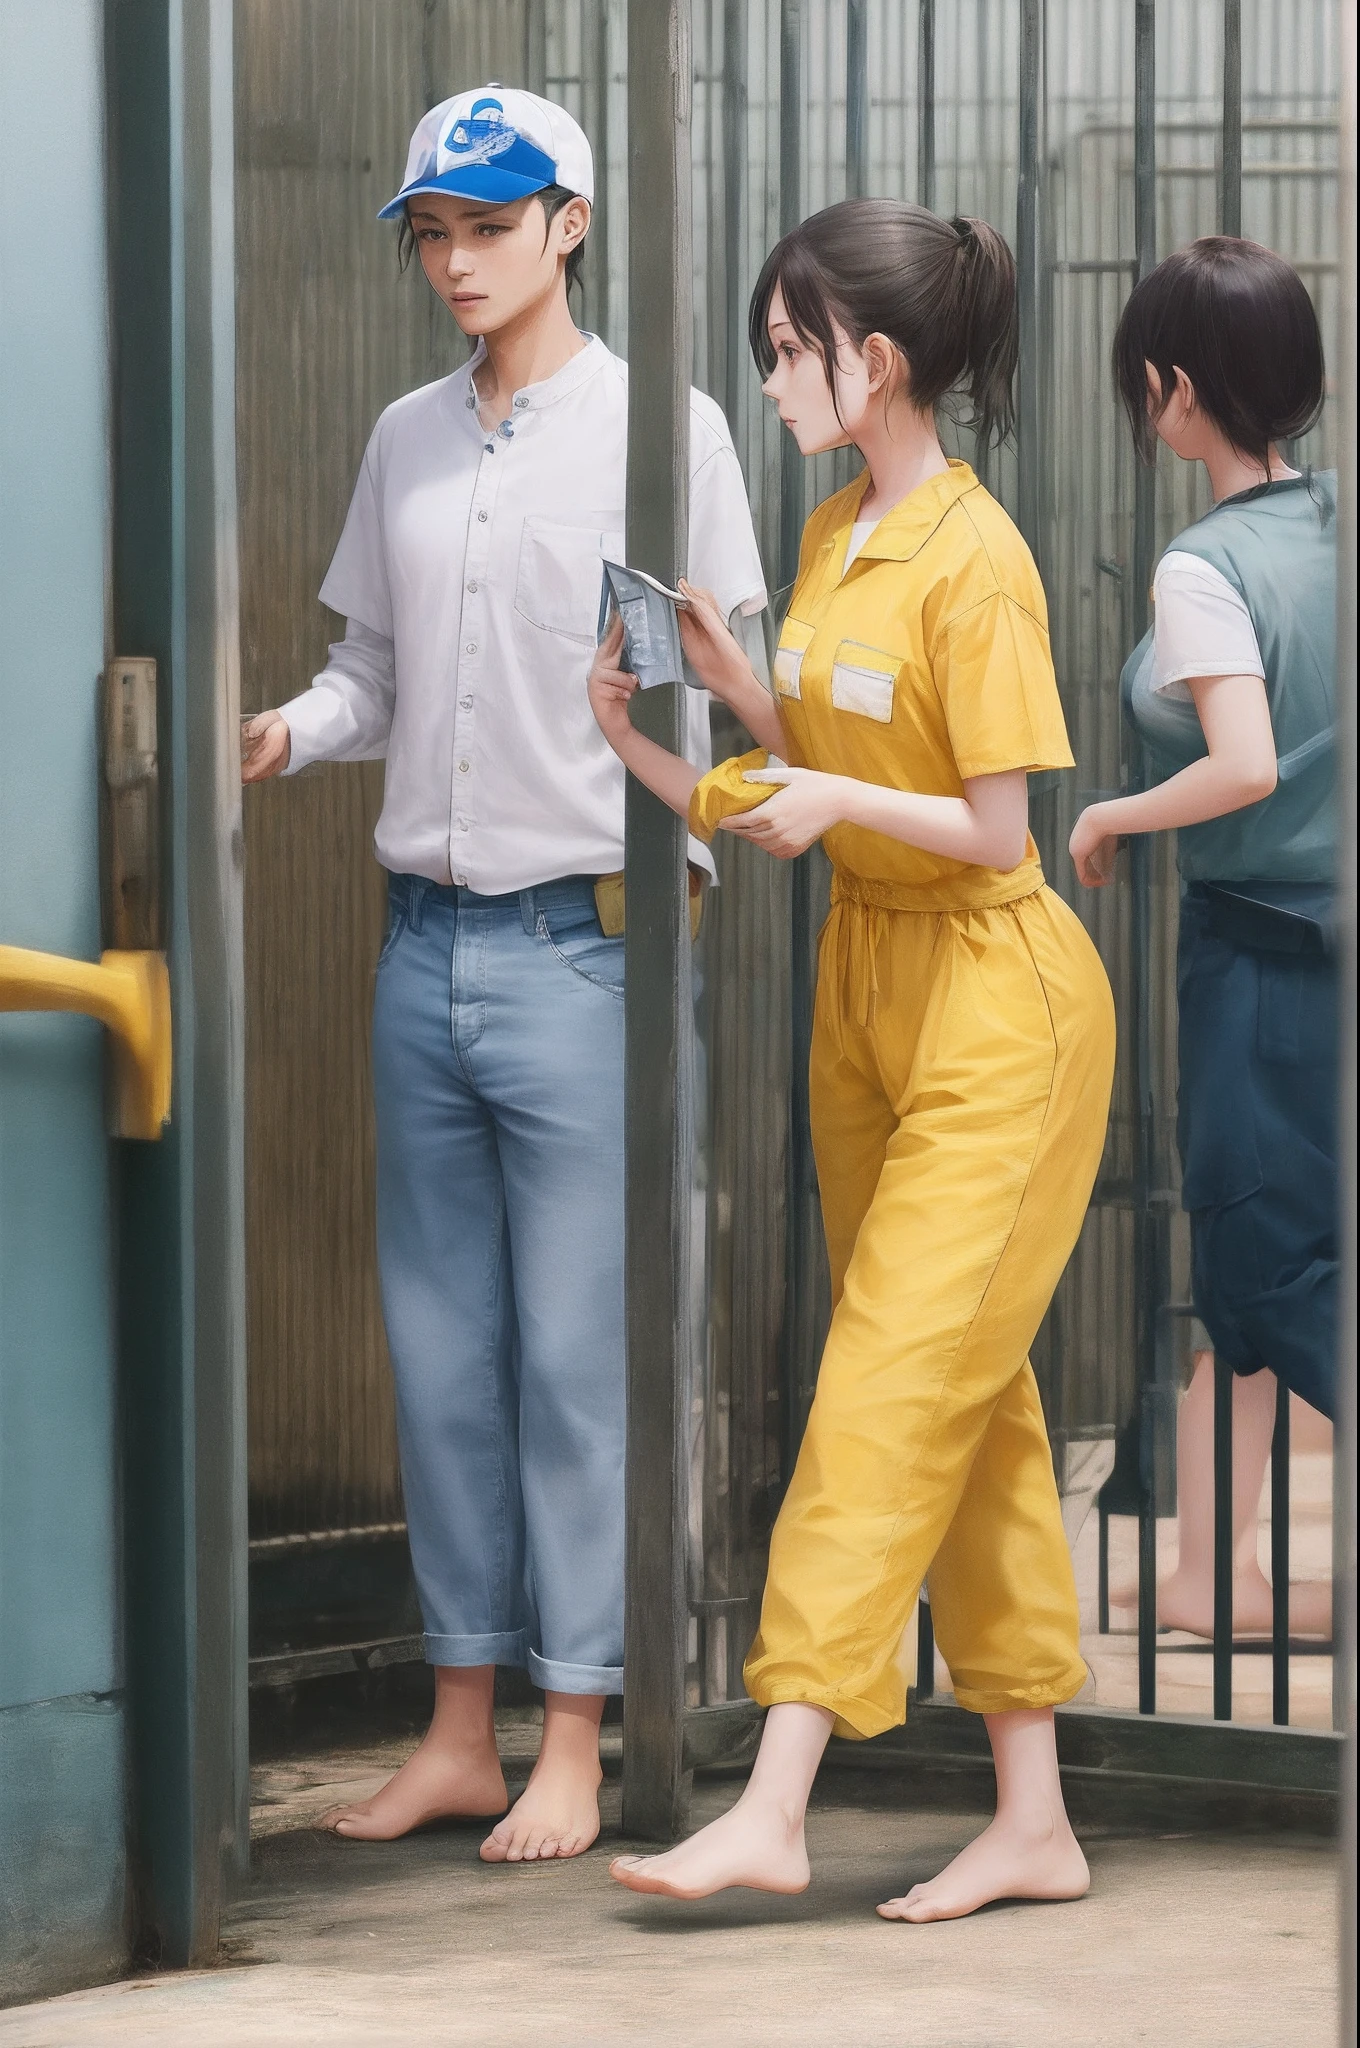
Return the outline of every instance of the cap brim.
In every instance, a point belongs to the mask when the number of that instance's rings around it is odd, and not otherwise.
[[[496,204],[506,204],[544,190],[553,182],[552,178],[514,173],[493,165],[477,165],[447,172],[435,178],[419,181],[405,188],[379,212],[378,219],[394,218],[404,210],[409,200],[422,193],[438,193]]]

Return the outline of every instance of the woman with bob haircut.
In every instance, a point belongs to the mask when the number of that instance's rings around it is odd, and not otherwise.
[[[1209,236],[1170,256],[1134,288],[1116,332],[1112,367],[1140,455],[1151,463],[1160,440],[1181,460],[1205,464],[1214,507],[1169,545],[1153,577],[1154,623],[1122,671],[1123,707],[1144,750],[1150,788],[1084,810],[1069,843],[1082,883],[1106,885],[1122,835],[1176,829],[1182,886],[1179,939],[1179,1130],[1183,1203],[1191,1218],[1193,1302],[1219,1356],[1244,1378],[1235,1387],[1235,1493],[1248,1509],[1235,1575],[1235,1624],[1268,1628],[1269,1594],[1255,1559],[1255,1517],[1274,1418],[1275,1376],[1328,1417],[1334,1415],[1339,1271],[1337,1209],[1338,992],[1333,910],[1335,863],[1336,482],[1334,474],[1300,473],[1282,459],[1280,444],[1309,430],[1324,404],[1325,367],[1317,314],[1295,269],[1253,241]],[[1185,1543],[1176,1576],[1162,1591],[1163,1620],[1205,1631],[1212,1626],[1212,1554],[1187,1557]],[[1211,1401],[1198,1382],[1188,1398],[1182,1453],[1212,1486]],[[1294,1613],[1295,1625],[1326,1627],[1326,1616]]]
[[[830,1732],[869,1737],[905,1718],[907,1624],[927,1571],[934,1624],[960,1703],[985,1716],[999,1785],[996,1819],[941,1875],[878,1907],[885,1917],[914,1921],[958,1917],[997,1897],[1076,1898],[1090,1878],[1063,1806],[1052,1711],[1083,1685],[1077,1597],[1037,1386],[1026,1354],[1077,1237],[1102,1150],[1113,1067],[1113,1007],[1101,962],[1077,919],[1046,886],[1027,822],[1027,771],[1072,764],[1052,668],[1042,587],[1024,540],[965,463],[945,459],[935,410],[962,388],[984,438],[1008,427],[1016,349],[1015,266],[1003,240],[986,224],[880,198],[836,204],[790,232],[767,258],[752,301],[749,331],[766,389],[804,454],[855,444],[867,470],[809,519],[769,694],[707,594],[684,585],[683,635],[692,665],[762,747],[700,776],[632,728],[617,624],[600,646],[589,685],[598,720],[625,765],[705,837],[720,825],[787,859],[822,837],[834,865],[831,912],[821,937],[810,1081],[813,1129],[835,1304],[809,1424],[773,1535],[760,1627],[744,1671],[750,1696],[769,1709],[751,1781],[731,1812],[664,1856],[618,1858],[612,1873],[630,1889],[692,1899],[734,1884],[794,1893],[809,1883],[804,1808]]]

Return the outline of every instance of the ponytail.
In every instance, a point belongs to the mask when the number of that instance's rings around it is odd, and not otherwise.
[[[1006,436],[1013,420],[1012,386],[1018,351],[1015,264],[1005,240],[984,222],[961,216],[949,222],[921,207],[886,198],[844,201],[809,218],[780,240],[762,268],[750,306],[750,346],[763,375],[768,376],[776,361],[766,324],[774,288],[779,285],[791,323],[806,343],[819,350],[834,393],[835,321],[859,348],[874,331],[889,337],[907,362],[912,403],[924,411],[945,406],[955,392],[966,396],[972,423],[983,441]]]
[[[966,390],[975,426],[984,443],[1005,438],[1013,425],[1013,384],[1018,355],[1015,259],[1003,238],[985,222],[960,215],[949,223],[958,236],[959,298],[965,369],[957,381]]]

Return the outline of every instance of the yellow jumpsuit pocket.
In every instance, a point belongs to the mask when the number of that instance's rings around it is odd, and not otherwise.
[[[804,656],[814,637],[814,628],[795,618],[786,617],[774,661],[774,681],[776,695],[801,701],[801,673]]]
[[[884,724],[890,723],[893,715],[895,681],[902,664],[900,657],[864,644],[843,640],[836,650],[831,679],[831,700],[834,708],[870,718]]]

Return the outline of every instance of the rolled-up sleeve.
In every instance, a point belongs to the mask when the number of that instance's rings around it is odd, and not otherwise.
[[[395,662],[393,641],[351,618],[343,641],[329,646],[327,665],[314,679],[310,688],[280,708],[291,731],[289,774],[318,761],[356,761],[382,758],[386,756],[395,700]]]

